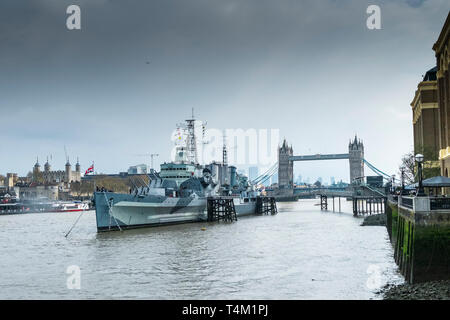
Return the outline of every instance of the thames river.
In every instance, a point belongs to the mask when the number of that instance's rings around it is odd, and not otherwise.
[[[94,211],[85,212],[68,237],[64,237],[81,213],[44,213],[0,216],[0,299],[365,299],[380,299],[379,288],[387,283],[403,283],[403,278],[397,271],[386,228],[378,226],[360,226],[363,218],[354,218],[351,212],[351,202],[342,201],[342,213],[329,211],[321,212],[315,199],[277,204],[279,213],[273,216],[257,216],[243,217],[232,223],[196,223],[97,234]],[[76,266],[80,269],[79,289],[68,289],[68,266]]]

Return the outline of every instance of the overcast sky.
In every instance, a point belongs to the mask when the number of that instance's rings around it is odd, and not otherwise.
[[[42,166],[50,154],[53,169],[64,169],[64,145],[73,164],[79,156],[83,172],[94,160],[97,172],[116,173],[136,164],[151,161],[137,154],[160,153],[154,164],[170,160],[172,145],[170,137],[175,125],[188,117],[193,106],[198,119],[207,120],[210,128],[275,129],[292,144],[296,155],[322,153],[347,153],[348,142],[356,133],[364,142],[366,159],[388,174],[397,173],[402,155],[412,150],[412,116],[410,104],[422,75],[436,64],[432,46],[437,39],[450,8],[449,0],[411,0],[381,1],[347,0],[169,0],[129,1],[47,0],[35,1],[1,0],[0,5],[0,174],[15,172],[24,175],[31,170],[38,156]],[[348,160],[296,163],[294,174],[313,179],[319,177],[349,180]],[[66,25],[66,9],[71,3],[81,6],[81,30],[67,30]],[[371,3],[381,7],[381,30],[368,30],[366,9]]]

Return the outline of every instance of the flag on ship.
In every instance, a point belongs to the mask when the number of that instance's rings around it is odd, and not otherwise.
[[[94,164],[93,164],[86,170],[85,175],[86,175],[90,173],[93,173],[94,171]]]

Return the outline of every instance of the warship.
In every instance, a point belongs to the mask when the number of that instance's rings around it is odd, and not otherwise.
[[[173,224],[207,221],[207,215],[206,210],[208,197],[219,195],[224,192],[217,175],[215,163],[210,165],[201,165],[197,163],[196,134],[196,121],[193,116],[177,128],[178,135],[174,161],[161,164],[159,174],[152,169],[148,175],[150,183],[139,187],[135,186],[128,194],[103,191],[94,193],[94,201],[96,213],[97,232]],[[259,192],[246,180],[245,185],[241,186],[238,193],[234,192],[233,200],[236,216],[250,215],[256,213],[256,205]],[[224,162],[225,172],[229,171]]]

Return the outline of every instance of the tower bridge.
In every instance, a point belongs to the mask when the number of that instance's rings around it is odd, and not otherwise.
[[[348,149],[348,153],[338,154],[325,154],[305,155],[293,156],[293,147],[288,145],[285,139],[278,151],[278,183],[280,189],[289,189],[293,188],[293,161],[307,161],[328,160],[349,159],[350,175],[350,184],[365,176],[364,175],[364,146],[361,140],[358,140],[356,134],[354,140],[349,142]]]

